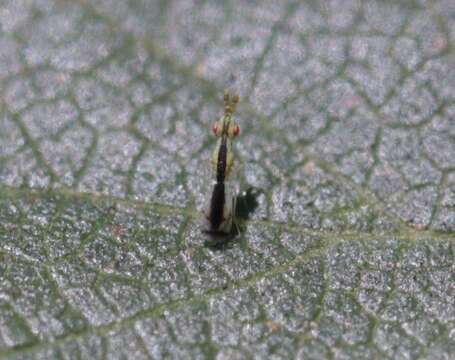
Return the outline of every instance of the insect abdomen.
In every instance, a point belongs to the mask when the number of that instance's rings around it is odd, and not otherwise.
[[[217,182],[214,186],[212,194],[210,206],[209,221],[213,230],[217,230],[220,226],[224,220],[225,191],[225,185],[221,182]]]

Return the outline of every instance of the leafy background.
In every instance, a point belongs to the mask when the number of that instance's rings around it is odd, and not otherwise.
[[[453,1],[232,1],[2,0],[0,10],[0,358],[203,358],[232,359],[255,358],[337,358],[449,359],[455,355],[455,279],[454,254],[455,208],[455,6]],[[235,146],[243,161],[242,185],[259,189],[258,206],[240,237],[220,251],[204,245],[199,204],[209,195],[203,170],[215,142],[208,129],[222,108],[222,91],[234,79],[242,99],[237,115],[243,131]]]

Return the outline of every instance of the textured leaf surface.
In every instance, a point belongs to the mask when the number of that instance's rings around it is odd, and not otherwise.
[[[449,359],[455,352],[455,275],[454,256],[455,206],[455,8],[452,1],[354,2],[227,1],[5,0],[0,5],[0,357],[13,358],[277,358],[410,358]],[[233,77],[242,97],[238,117],[243,131],[235,147],[244,164],[239,174],[243,188],[261,188],[257,208],[240,237],[221,250],[205,246],[202,233],[200,205],[209,196],[205,172],[214,141],[208,130],[221,108],[221,93]]]

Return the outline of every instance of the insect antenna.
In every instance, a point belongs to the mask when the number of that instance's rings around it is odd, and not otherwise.
[[[224,93],[224,111],[225,115],[231,115],[235,110],[236,106],[239,101],[239,96],[237,95],[233,95],[232,98],[227,90]]]

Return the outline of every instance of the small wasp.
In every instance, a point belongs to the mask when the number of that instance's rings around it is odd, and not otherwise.
[[[234,164],[234,154],[232,146],[232,140],[240,134],[240,127],[233,119],[232,115],[235,111],[236,106],[239,101],[239,95],[234,95],[231,97],[229,93],[225,91],[224,98],[224,114],[219,120],[214,123],[212,128],[213,132],[218,139],[215,149],[212,156],[212,164],[214,176],[213,190],[211,195],[208,214],[206,215],[209,225],[207,232],[217,234],[228,234],[232,232],[232,227],[234,220],[236,200],[235,195],[231,193],[226,185]]]

